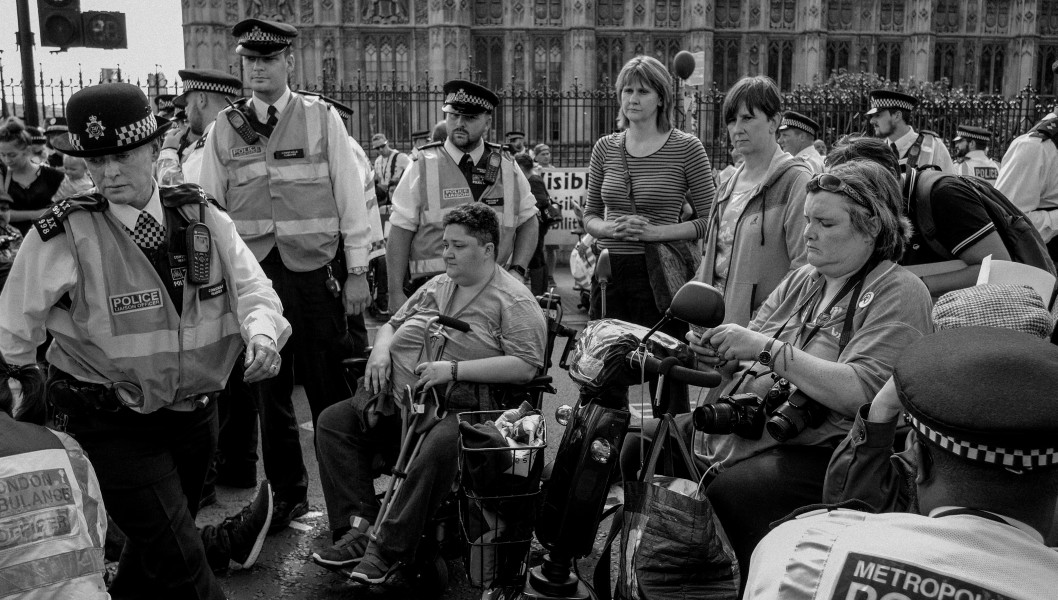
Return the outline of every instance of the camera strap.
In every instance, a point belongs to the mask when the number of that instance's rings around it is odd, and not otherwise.
[[[852,292],[854,300],[860,296],[868,274],[879,264],[878,260],[872,258],[851,278],[847,280],[836,296],[830,302],[823,312],[829,314],[835,305]],[[838,353],[839,357],[851,338],[853,323],[857,306],[857,302],[850,302],[838,344]],[[825,283],[816,288],[795,310],[772,337],[778,338],[790,323],[794,317],[803,313],[810,303],[825,289]],[[801,342],[800,349],[804,349],[825,323],[818,322],[818,318],[814,317],[809,330]],[[757,374],[752,369],[757,364],[756,360],[749,368],[745,370],[738,382],[729,393],[734,393],[740,388],[747,376],[751,374],[755,377],[759,377],[771,372]]]

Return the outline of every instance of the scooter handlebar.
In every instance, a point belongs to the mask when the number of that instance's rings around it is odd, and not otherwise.
[[[634,368],[639,368],[641,360],[647,373],[670,376],[681,383],[702,387],[717,387],[723,379],[718,371],[701,371],[679,366],[679,360],[673,357],[661,359],[648,354],[630,353],[628,357],[629,364]]]
[[[470,331],[470,325],[464,321],[451,317],[443,315],[438,315],[437,322],[442,326],[460,331],[461,332],[466,333]]]

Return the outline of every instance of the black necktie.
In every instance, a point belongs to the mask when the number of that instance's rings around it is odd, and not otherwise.
[[[890,143],[890,148],[891,146],[892,151],[896,156],[899,160],[901,158],[900,154],[895,143]]]
[[[278,122],[278,112],[274,105],[270,105],[267,110],[268,117],[265,124],[270,128],[274,128]]]
[[[472,181],[473,167],[473,161],[470,154],[464,154],[461,159],[459,165],[460,170],[462,171],[469,185]]]

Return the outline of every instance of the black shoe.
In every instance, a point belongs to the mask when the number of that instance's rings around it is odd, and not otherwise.
[[[292,520],[304,515],[308,512],[308,506],[306,498],[294,501],[280,500],[275,500],[272,514],[271,523],[268,533],[273,534],[278,532],[288,527]]]
[[[273,509],[273,501],[271,487],[267,479],[261,482],[255,499],[237,515],[225,519],[219,527],[227,534],[232,567],[244,569],[250,568],[257,560],[272,521]]]
[[[331,546],[312,553],[311,558],[316,564],[328,569],[338,570],[356,565],[362,558],[370,541],[370,537],[373,526],[365,519],[355,516],[350,519],[352,528]]]

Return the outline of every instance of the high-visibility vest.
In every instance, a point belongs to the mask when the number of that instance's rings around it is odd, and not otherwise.
[[[447,270],[442,256],[443,219],[446,214],[455,208],[473,200],[472,192],[461,170],[442,145],[424,147],[418,159],[420,171],[418,181],[420,198],[425,198],[425,204],[420,206],[419,225],[412,242],[409,258],[409,270],[413,278],[437,274]],[[500,239],[497,245],[497,264],[505,264],[513,252],[520,200],[516,194],[514,163],[507,155],[501,154],[501,165],[496,181],[484,190],[479,200],[492,208],[496,213],[500,228]]]
[[[137,385],[143,391],[144,405],[133,409],[147,414],[168,405],[177,410],[193,410],[193,401],[203,394],[222,390],[242,346],[237,310],[237,296],[215,243],[210,245],[210,283],[201,285],[184,284],[171,293],[173,281],[165,281],[111,212],[76,211],[67,216],[64,229],[82,276],[76,288],[70,292],[71,306],[52,308],[45,325],[55,338],[46,355],[51,364],[80,380],[92,383],[125,382]],[[204,223],[214,229],[216,209],[207,208]],[[189,218],[198,215],[198,206],[188,205],[179,208]],[[182,296],[182,309],[178,313],[171,298]],[[172,235],[175,224],[167,221],[167,227]]]
[[[281,115],[271,137],[263,137],[248,145],[227,120],[226,111],[237,110],[229,107],[219,114],[211,134],[216,137],[217,156],[226,171],[227,181],[225,196],[226,207],[241,237],[260,262],[274,246],[278,248],[284,265],[294,272],[305,272],[322,268],[334,259],[338,250],[340,230],[339,215],[333,191],[328,156],[328,105],[316,98],[293,93],[291,99]],[[244,102],[245,110],[253,110]]]
[[[6,415],[0,415],[0,435],[5,439],[0,445],[0,599],[49,600],[57,598],[108,599],[103,577],[104,567],[103,549],[107,519],[98,482],[90,464],[78,444],[69,436],[34,425],[16,422]]]

